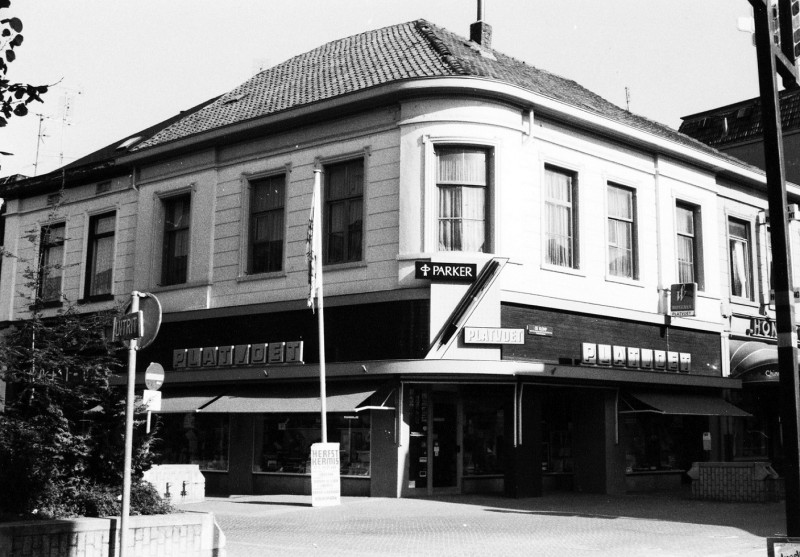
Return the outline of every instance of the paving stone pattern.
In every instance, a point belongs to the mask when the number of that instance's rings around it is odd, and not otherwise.
[[[785,528],[783,503],[726,503],[694,500],[676,495],[640,495],[608,496],[569,493],[522,500],[482,496],[456,496],[420,499],[344,498],[341,507],[311,508],[309,496],[244,496],[212,499],[182,508],[213,511],[227,539],[227,557],[282,555],[303,556],[493,556],[560,557],[580,555],[626,557],[656,555],[660,557],[702,556],[706,557],[767,556],[766,536],[782,535]]]

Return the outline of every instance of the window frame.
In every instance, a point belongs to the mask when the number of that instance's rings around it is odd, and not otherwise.
[[[319,163],[323,175],[321,188],[322,222],[322,258],[324,266],[363,264],[366,260],[366,249],[365,234],[366,230],[367,180],[367,156],[360,154],[359,155],[333,159]],[[342,259],[331,260],[331,236],[335,233],[331,232],[331,210],[334,205],[344,205],[346,214],[350,214],[351,204],[355,202],[360,199],[361,207],[359,212],[361,216],[360,225],[356,232],[350,230],[350,223],[346,226],[343,232],[344,236],[342,244]],[[328,198],[332,189],[330,183],[332,174],[331,169],[352,165],[361,162],[361,190],[359,195],[348,195],[333,199]],[[351,234],[359,234],[359,253],[357,258],[350,257],[350,246]]]
[[[621,281],[639,281],[640,273],[638,231],[638,201],[637,188],[623,184],[617,181],[609,180],[606,184],[604,200],[606,207],[605,221],[606,257],[606,275],[610,280]],[[625,222],[630,224],[631,247],[630,245],[631,259],[630,263],[631,269],[630,276],[612,273],[612,264],[611,249],[618,246],[612,246],[609,230],[609,224],[612,220],[618,222]],[[610,188],[630,192],[631,215],[630,219],[611,215],[608,197]]]
[[[733,215],[727,215],[726,222],[726,231],[727,247],[726,251],[728,262],[727,270],[728,272],[728,285],[730,298],[749,303],[755,302],[754,281],[753,262],[754,264],[753,251],[753,223],[749,219]],[[747,295],[742,296],[734,293],[734,288],[733,281],[734,275],[733,270],[734,260],[732,250],[734,240],[745,240],[747,249],[744,265],[744,269],[747,275]],[[742,224],[747,234],[747,238],[743,238],[735,236],[731,233],[731,224]]]
[[[695,282],[699,291],[705,291],[705,280],[703,250],[702,215],[702,211],[699,205],[680,199],[675,199],[675,251],[676,279],[678,283],[689,282]],[[691,238],[692,244],[692,272],[694,276],[692,281],[682,281],[680,275],[680,267],[681,263],[679,258],[681,238]],[[680,215],[680,211],[687,211],[691,212],[692,218],[693,234],[689,234],[681,231],[679,227],[681,220]]]
[[[37,289],[37,296],[38,302],[45,306],[52,305],[60,305],[62,301],[63,290],[64,286],[64,259],[66,255],[66,221],[58,221],[45,224],[40,227],[40,241],[38,259],[38,267],[37,274],[39,282]],[[48,257],[48,266],[55,266],[60,271],[58,292],[53,294],[53,297],[45,298],[45,285],[47,278],[47,274],[44,269],[46,254]],[[56,263],[50,263],[49,260],[50,249],[61,247],[61,260]],[[60,239],[55,242],[49,241],[50,232],[55,229],[62,229],[63,231]]]
[[[113,291],[114,287],[113,279],[114,273],[114,266],[116,254],[116,239],[118,218],[116,209],[95,214],[89,216],[88,220],[86,262],[84,281],[84,301],[98,301],[112,299],[114,295]],[[111,282],[109,292],[101,294],[91,294],[94,275],[93,270],[96,254],[96,244],[98,240],[109,237],[113,238],[112,243],[112,249]],[[114,217],[114,225],[112,231],[99,234],[95,233],[95,226],[98,221],[109,217]]]
[[[159,274],[160,278],[158,286],[173,286],[185,284],[189,283],[189,278],[191,251],[192,197],[192,192],[183,190],[170,195],[160,196],[162,216],[161,237],[161,266]],[[168,267],[169,249],[168,235],[176,235],[183,230],[187,231],[186,252],[186,261],[184,275],[180,281],[180,277],[171,277],[167,274],[171,272]],[[187,223],[178,227],[173,227],[170,231],[168,221],[170,209],[170,205],[178,202],[183,199],[188,200],[188,208],[186,212],[188,216]]]
[[[580,263],[580,207],[579,174],[577,170],[567,168],[560,165],[546,162],[543,166],[541,187],[542,207],[542,266],[548,269],[563,271],[580,271],[581,267]],[[570,229],[569,245],[570,255],[569,265],[563,265],[548,260],[550,251],[547,244],[550,238],[548,206],[552,204],[558,207],[567,207],[570,213],[569,219]],[[553,173],[568,176],[570,180],[569,186],[570,200],[567,204],[547,195],[547,187],[548,173]]]
[[[249,276],[259,276],[283,273],[285,271],[287,232],[287,214],[289,167],[277,171],[254,175],[245,176],[247,197],[244,209],[244,218],[246,223],[242,235],[246,247],[243,254],[244,269],[243,274]],[[255,270],[254,264],[255,258],[254,252],[256,244],[254,236],[255,232],[255,222],[257,217],[280,211],[282,219],[279,262],[277,269]],[[256,212],[254,200],[258,186],[265,182],[270,182],[276,179],[282,180],[281,206]]]

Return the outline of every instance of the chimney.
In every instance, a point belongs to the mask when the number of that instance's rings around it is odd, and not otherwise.
[[[484,9],[483,0],[478,0],[477,17],[477,21],[470,26],[470,40],[476,43],[486,49],[491,49],[492,28],[489,24],[484,22]]]

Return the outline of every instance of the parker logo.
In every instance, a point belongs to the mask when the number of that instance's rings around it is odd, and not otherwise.
[[[477,277],[477,264],[443,263],[424,261],[415,261],[415,279],[421,279],[430,280],[434,282],[465,282],[470,283],[475,281]]]

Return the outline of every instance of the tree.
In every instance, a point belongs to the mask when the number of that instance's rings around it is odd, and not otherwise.
[[[125,401],[124,389],[112,387],[110,377],[122,367],[118,346],[111,342],[108,334],[115,312],[81,313],[69,302],[54,315],[44,316],[43,286],[51,274],[59,274],[60,266],[28,261],[24,270],[25,284],[21,294],[32,312],[28,319],[18,321],[0,334],[0,377],[7,385],[5,409],[0,415],[0,484],[4,488],[0,500],[0,515],[19,516],[64,517],[82,515],[115,514],[119,512],[117,496],[121,491]],[[153,436],[143,433],[140,419],[134,441],[134,478],[140,480],[152,458],[149,448]],[[150,487],[150,511],[161,512],[166,510]],[[40,235],[38,228],[25,234],[37,254]],[[139,485],[139,494],[149,488]]]
[[[22,117],[28,113],[28,104],[34,101],[43,102],[40,96],[48,92],[48,86],[44,85],[39,86],[15,82],[11,82],[7,77],[9,66],[16,58],[16,48],[22,45],[24,38],[21,32],[23,28],[22,21],[16,17],[0,17],[0,127],[6,126],[12,116]],[[0,0],[0,11],[9,8],[12,0]]]

